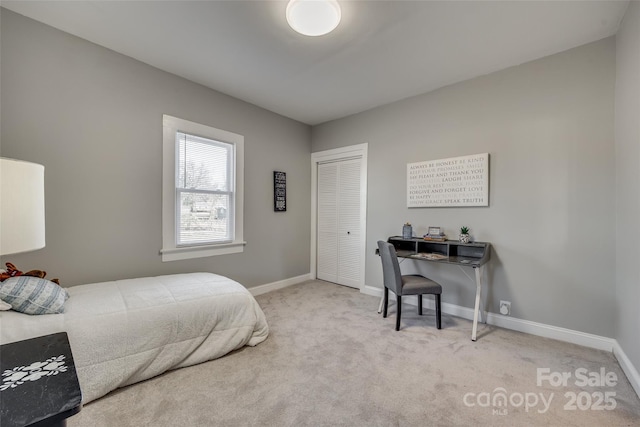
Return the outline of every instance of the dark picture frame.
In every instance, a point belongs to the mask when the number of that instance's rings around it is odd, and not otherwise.
[[[273,171],[274,193],[274,212],[286,212],[286,173],[281,171]]]

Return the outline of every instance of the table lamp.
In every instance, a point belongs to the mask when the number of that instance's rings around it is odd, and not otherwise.
[[[40,249],[45,246],[45,212],[44,189],[44,166],[33,163],[5,158],[0,158],[0,256],[25,252]]]

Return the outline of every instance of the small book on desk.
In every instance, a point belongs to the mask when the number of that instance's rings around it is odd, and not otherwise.
[[[442,235],[443,236],[432,236],[426,235],[422,238],[426,241],[436,241],[443,242],[447,240],[446,236]]]
[[[429,241],[445,241],[448,239],[447,238],[441,227],[436,227],[430,226],[428,229],[428,233],[423,236],[423,239]]]

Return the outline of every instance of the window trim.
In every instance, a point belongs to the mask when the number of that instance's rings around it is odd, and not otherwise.
[[[163,245],[160,252],[163,262],[243,252],[245,243],[243,236],[244,175],[244,137],[241,135],[167,115],[163,115],[163,188],[162,233]],[[177,173],[176,162],[176,135],[178,131],[231,144],[234,146],[235,169],[235,214],[233,220],[234,232],[234,240],[215,244],[177,245],[176,182]]]

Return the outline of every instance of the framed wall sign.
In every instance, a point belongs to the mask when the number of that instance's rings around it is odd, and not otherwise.
[[[456,207],[489,206],[489,153],[478,154],[437,160],[433,160],[407,164],[407,207]]]
[[[275,171],[273,172],[274,186],[274,212],[286,212],[286,172]]]

